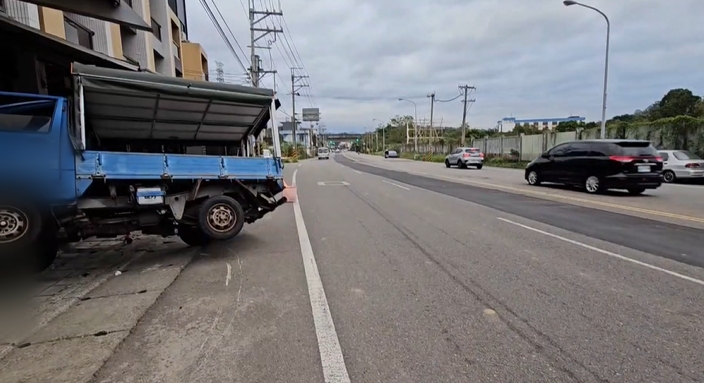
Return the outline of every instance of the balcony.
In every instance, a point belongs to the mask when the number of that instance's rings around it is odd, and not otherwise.
[[[180,46],[176,42],[172,41],[172,47],[174,58],[174,65],[176,69],[179,73],[183,71],[181,59],[181,50]]]

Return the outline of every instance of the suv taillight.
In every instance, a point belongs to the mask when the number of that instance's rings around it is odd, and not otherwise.
[[[484,158],[484,153],[479,153],[479,156],[482,158]]]
[[[467,158],[471,156],[470,155],[469,153],[463,153],[463,158]]]
[[[700,164],[698,163],[689,163],[684,166],[687,168],[699,168],[700,166]]]

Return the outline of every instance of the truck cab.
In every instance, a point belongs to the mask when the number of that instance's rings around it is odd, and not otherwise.
[[[127,236],[134,231],[165,236],[178,235],[187,245],[198,246],[214,240],[227,240],[237,235],[246,223],[252,223],[284,203],[286,199],[277,195],[283,191],[282,163],[277,127],[273,119],[278,103],[272,90],[171,78],[148,73],[116,70],[74,64],[74,96],[66,98],[30,94],[0,93],[0,177],[3,187],[0,191],[0,253],[7,255],[1,262],[12,260],[12,267],[23,265],[39,271],[53,263],[60,242],[73,242],[92,237]],[[257,155],[255,141],[271,120],[273,152],[266,156]]]

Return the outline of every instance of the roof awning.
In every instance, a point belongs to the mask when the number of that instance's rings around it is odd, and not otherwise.
[[[118,0],[24,0],[22,1],[39,5],[102,20],[143,30],[151,31],[151,26],[133,9],[129,6],[127,2]]]
[[[235,142],[250,134],[257,135],[265,128],[269,120],[269,112],[274,96],[273,90],[210,82],[189,80],[142,72],[131,72],[74,64],[72,72],[82,81],[84,96],[86,124],[101,139],[167,139],[185,141],[218,141]]]
[[[56,54],[60,56],[70,57],[71,60],[88,64],[137,71],[139,67],[98,52],[73,43],[41,31],[4,16],[0,16],[0,36],[2,36],[4,45],[14,45],[26,48],[44,54]]]

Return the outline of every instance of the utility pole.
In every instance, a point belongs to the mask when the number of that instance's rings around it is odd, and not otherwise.
[[[463,113],[461,131],[461,145],[464,146],[466,142],[465,136],[466,134],[466,115],[468,110],[467,105],[469,102],[473,102],[476,100],[468,100],[468,96],[469,90],[475,90],[476,88],[474,86],[462,85],[458,88],[464,92],[463,107]]]
[[[291,93],[292,97],[292,120],[293,124],[292,128],[293,134],[293,142],[294,148],[297,148],[297,124],[296,119],[295,98],[301,88],[309,86],[306,84],[297,84],[298,80],[310,77],[308,76],[295,75],[295,70],[299,70],[302,68],[295,68],[290,68],[291,72],[291,79],[292,89]]]
[[[435,98],[435,92],[434,92],[426,96],[431,98],[430,120],[430,128],[432,132],[433,126],[433,117]]]
[[[262,69],[262,62],[259,56],[256,52],[256,49],[271,49],[270,45],[275,42],[277,33],[283,33],[283,29],[271,29],[266,23],[264,29],[257,26],[270,16],[283,16],[282,11],[256,10],[256,0],[248,0],[250,25],[250,66],[249,71],[251,83],[253,87],[258,88],[260,84],[260,80],[267,74],[275,74],[276,70],[266,70]],[[268,41],[268,46],[258,46],[257,42],[271,33],[274,34],[273,40]],[[261,149],[264,134],[260,134],[255,141],[260,143],[257,146]],[[277,90],[274,83],[274,91]]]
[[[263,70],[261,67],[261,59],[256,53],[256,49],[271,49],[271,46],[257,46],[257,42],[271,33],[274,33],[274,40],[269,42],[269,45],[276,41],[276,33],[283,33],[282,29],[269,28],[268,24],[264,29],[257,26],[269,16],[283,16],[282,11],[256,10],[256,0],[249,0],[250,37],[251,38],[249,47],[251,51],[250,58],[251,63],[250,68],[250,72],[251,82],[253,87],[259,87],[259,83],[265,74],[273,74],[277,71],[269,70]]]

